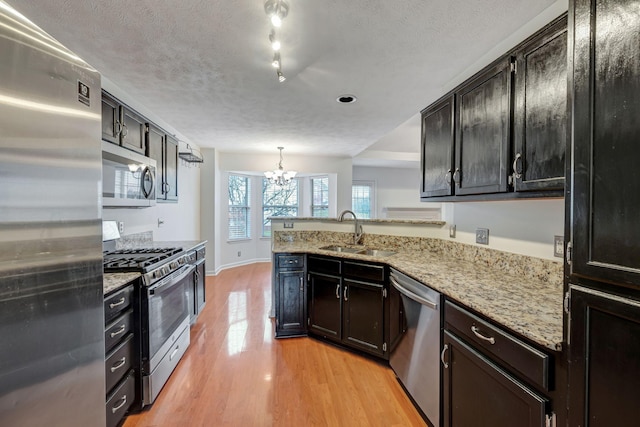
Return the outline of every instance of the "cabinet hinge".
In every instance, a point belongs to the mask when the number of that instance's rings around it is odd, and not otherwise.
[[[566,251],[566,256],[567,262],[570,266],[572,262],[572,243],[570,240],[567,244]]]
[[[387,346],[386,342],[384,342],[382,348],[385,353],[387,350]]]
[[[556,427],[556,414],[552,412],[550,415],[548,413],[545,417],[545,427]]]
[[[387,289],[383,289],[383,298],[387,298]]]

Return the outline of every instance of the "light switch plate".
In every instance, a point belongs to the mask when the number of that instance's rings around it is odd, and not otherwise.
[[[481,244],[488,245],[489,237],[489,229],[485,228],[477,228],[476,231],[476,243]]]
[[[454,224],[449,226],[449,237],[451,238],[455,238],[456,236],[456,225]]]

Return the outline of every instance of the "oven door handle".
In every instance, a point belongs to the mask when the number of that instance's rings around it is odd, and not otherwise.
[[[148,291],[151,296],[157,293],[161,290],[166,287],[170,287],[175,284],[180,282],[188,275],[193,273],[195,266],[193,265],[187,265],[182,268],[182,272],[178,275],[174,277],[170,276],[165,279],[163,279],[160,283],[149,288]]]

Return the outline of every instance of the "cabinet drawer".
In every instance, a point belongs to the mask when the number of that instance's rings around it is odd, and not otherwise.
[[[133,366],[134,346],[133,334],[131,334],[105,358],[105,368],[106,390],[107,394],[125,375]]]
[[[107,353],[132,331],[133,327],[133,310],[130,310],[115,320],[105,328],[105,352]]]
[[[344,261],[343,266],[343,272],[344,276],[359,279],[364,279],[382,282],[385,280],[385,268],[384,266],[348,261]]]
[[[545,390],[549,390],[549,356],[517,338],[498,327],[483,320],[464,309],[447,301],[445,305],[445,321],[447,329],[453,329],[464,338],[475,344],[477,348],[484,350],[484,352],[516,370],[520,374]]]
[[[116,389],[106,402],[106,427],[113,427],[117,426],[135,399],[135,377],[132,370],[127,377]]]
[[[308,271],[313,272],[326,274],[333,275],[341,275],[342,271],[341,267],[342,265],[341,261],[337,259],[321,257],[312,256],[308,256]]]
[[[304,255],[301,254],[297,255],[277,255],[277,262],[278,268],[304,268]]]
[[[130,307],[131,305],[134,287],[131,285],[105,298],[104,304],[105,324],[110,323],[114,319],[122,312]]]

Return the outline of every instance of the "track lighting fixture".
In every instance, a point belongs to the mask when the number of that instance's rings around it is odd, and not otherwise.
[[[280,55],[281,43],[277,37],[275,28],[280,28],[282,24],[282,20],[288,15],[289,9],[289,4],[284,0],[265,0],[264,7],[265,12],[270,19],[273,26],[269,35],[269,41],[274,54],[272,62],[272,65],[276,70],[279,83],[283,83],[286,79],[282,72],[282,64]]]

